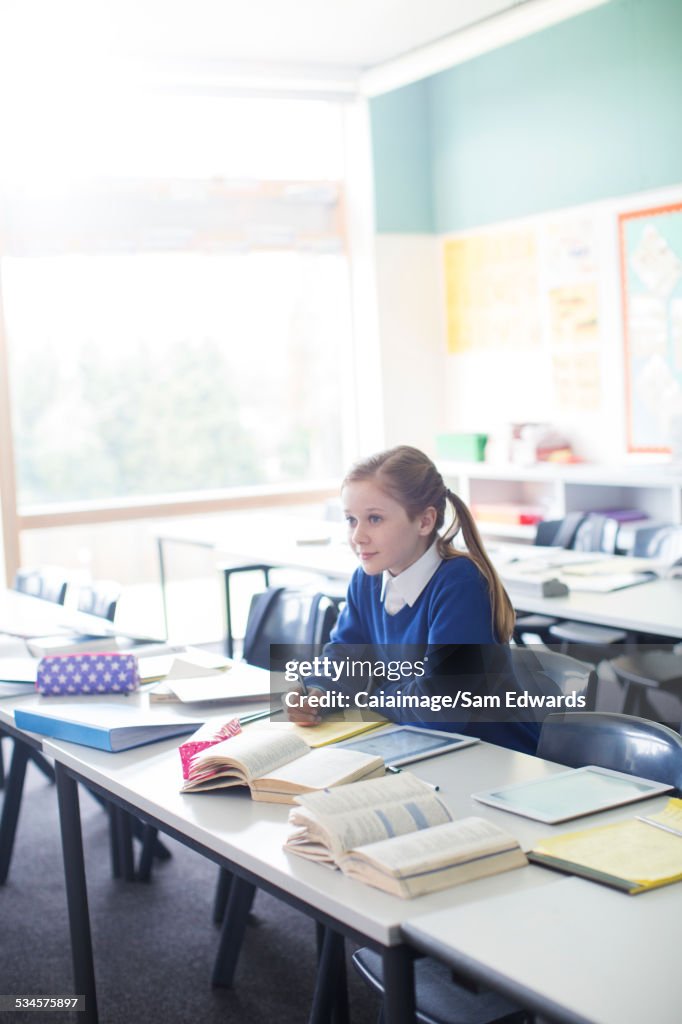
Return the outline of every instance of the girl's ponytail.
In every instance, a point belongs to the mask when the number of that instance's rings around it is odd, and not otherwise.
[[[515,613],[508,595],[486,551],[474,519],[469,509],[459,496],[446,487],[445,494],[453,508],[455,514],[451,526],[437,541],[439,554],[445,559],[460,556],[465,553],[456,550],[451,542],[460,531],[469,556],[487,581],[491,599],[493,622],[497,639],[502,642],[508,641],[511,637],[515,621]]]

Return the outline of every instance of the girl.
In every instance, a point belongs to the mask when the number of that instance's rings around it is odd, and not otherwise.
[[[401,445],[355,464],[343,482],[341,495],[351,546],[361,563],[350,581],[346,604],[333,630],[325,654],[336,659],[352,657],[352,650],[359,645],[371,645],[375,660],[394,659],[397,648],[411,662],[423,660],[423,674],[388,682],[374,677],[372,695],[412,694],[424,698],[423,707],[390,709],[384,700],[381,713],[397,721],[472,734],[524,752],[536,752],[538,725],[518,720],[520,714],[506,709],[506,691],[519,692],[511,667],[508,645],[514,623],[514,612],[509,599],[487,555],[471,513],[459,497],[446,487],[432,460],[415,448]],[[475,696],[499,694],[502,708],[492,715],[458,710],[428,712],[441,701],[430,700],[463,691]],[[304,698],[290,716],[301,724],[316,724],[320,716]],[[346,678],[335,686],[349,693],[358,689],[358,681]],[[448,502],[455,516],[444,535],[440,535]],[[454,549],[452,540],[461,531],[466,551]],[[333,683],[317,678],[315,687],[333,689]]]

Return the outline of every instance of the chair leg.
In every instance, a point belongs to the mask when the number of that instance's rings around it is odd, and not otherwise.
[[[5,784],[5,773],[3,752],[2,743],[3,736],[0,732],[0,789],[3,789]]]
[[[133,835],[142,842],[149,841],[152,847],[152,855],[154,859],[163,860],[167,860],[171,859],[172,855],[170,851],[158,837],[158,830],[154,829],[153,841],[150,833],[146,831],[148,826],[139,818],[133,816],[132,821],[132,827]]]
[[[137,880],[145,882],[150,881],[152,864],[155,854],[157,842],[157,829],[152,825],[142,825],[141,841],[142,845],[136,875]],[[134,819],[140,824],[139,819]],[[136,832],[135,826],[132,831]]]
[[[0,886],[6,882],[11,860],[22,796],[27,763],[32,749],[20,740],[15,740],[13,753],[7,778],[6,789],[0,821]]]
[[[232,881],[226,910],[223,920],[220,939],[213,970],[212,983],[214,987],[232,988],[234,976],[250,911],[256,891],[255,885],[235,876]]]

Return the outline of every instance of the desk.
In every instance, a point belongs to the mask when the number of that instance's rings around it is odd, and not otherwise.
[[[237,874],[298,907],[332,929],[382,951],[387,987],[386,1024],[411,1022],[413,996],[409,952],[403,944],[402,925],[416,917],[443,909],[454,917],[461,909],[485,899],[556,885],[562,876],[534,865],[413,900],[401,900],[365,886],[327,868],[284,853],[282,846],[288,831],[286,806],[253,802],[245,794],[218,791],[212,794],[180,794],[177,741],[169,741],[115,755],[46,739],[44,748],[56,762],[76,991],[87,995],[87,1022],[97,1020],[95,987],[76,782],[85,782],[111,800]],[[544,777],[562,768],[537,759],[483,743],[414,765],[415,774],[440,785],[441,795],[456,817],[478,814],[509,828],[526,848],[548,832],[548,826],[475,803],[470,791],[489,788],[500,783]],[[633,811],[622,807],[598,816],[600,822],[619,820]],[[555,827],[558,832],[575,826],[569,823]]]
[[[165,548],[168,543],[199,545],[215,552],[216,560],[230,556],[242,563],[302,569],[347,582],[358,563],[345,541],[345,528],[339,524],[262,514],[249,517],[235,516],[218,527],[192,526],[157,535],[160,569],[165,608],[166,563]],[[574,591],[563,597],[531,597],[526,593],[515,594],[512,586],[508,588],[513,605],[526,611],[655,635],[682,639],[682,579],[656,579],[625,589],[604,593]],[[527,558],[544,556],[547,552],[556,550],[517,545],[491,545],[489,552],[495,564],[503,565],[512,553]],[[327,536],[331,539],[327,544],[299,544],[301,538]],[[561,552],[561,556],[583,561],[590,556],[583,552]],[[609,556],[596,552],[594,560],[605,561]]]
[[[10,589],[0,589],[0,632],[18,637],[29,638],[64,634],[66,640],[69,634],[75,633],[97,637],[112,637],[119,636],[132,640],[156,642],[153,638],[122,630],[106,619],[70,609],[65,606]]]
[[[676,1024],[680,1018],[679,993],[679,929],[682,916],[682,885],[677,884],[634,897],[582,879],[564,876],[558,884],[523,893],[513,893],[463,908],[455,915],[443,911],[410,920],[403,928],[405,937],[415,949],[431,955],[477,981],[542,1014],[566,1024],[597,1022],[604,1024],[638,1024],[649,1021],[659,1024]]]

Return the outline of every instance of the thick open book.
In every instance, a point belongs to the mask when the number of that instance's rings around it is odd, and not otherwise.
[[[384,761],[378,757],[333,746],[326,746],[311,750],[307,743],[295,734],[252,728],[200,752],[192,759],[188,777],[181,788],[184,793],[234,786],[248,786],[254,800],[279,803],[292,803],[295,795],[353,782],[384,773]]]
[[[409,772],[351,786],[297,797],[289,818],[292,830],[284,849],[341,870],[349,876],[398,896],[411,897],[437,891],[456,884],[525,865],[526,858],[515,838],[484,819],[473,817],[453,821],[448,809],[428,785]]]

